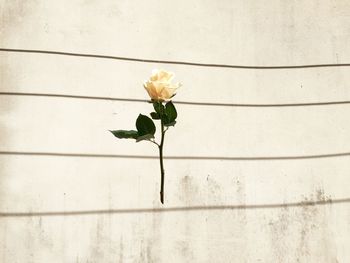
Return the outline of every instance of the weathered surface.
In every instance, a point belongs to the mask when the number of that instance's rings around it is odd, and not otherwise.
[[[159,201],[159,169],[157,160],[118,158],[97,155],[158,155],[154,145],[115,139],[107,130],[131,127],[138,113],[152,111],[148,103],[28,96],[6,96],[1,94],[0,102],[0,262],[51,262],[269,262],[350,263],[350,203],[349,156],[319,159],[277,160],[165,159],[166,181],[165,207]],[[0,48],[51,50],[66,52],[100,54],[148,59],[241,65],[296,65],[350,62],[350,2],[341,0],[329,1],[204,1],[48,1],[38,0],[26,1],[0,0]],[[146,99],[147,95],[141,85],[153,68],[160,67],[175,72],[183,85],[176,98],[182,101],[270,104],[339,101],[350,100],[350,75],[347,67],[266,70],[218,68],[136,62],[54,55],[0,52],[0,92],[18,92]],[[350,152],[349,104],[311,107],[228,107],[185,105],[177,105],[179,114],[178,123],[167,135],[165,149],[166,156],[238,157],[303,156]],[[38,153],[58,153],[62,155],[38,155]],[[86,156],[69,156],[70,152]],[[173,207],[184,209],[166,210]]]

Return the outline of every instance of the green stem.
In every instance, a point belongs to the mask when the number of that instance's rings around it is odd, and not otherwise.
[[[160,162],[161,176],[161,183],[160,196],[160,200],[163,205],[164,203],[164,172],[163,155],[163,149],[164,139],[165,133],[163,120],[161,118],[161,141],[159,147]]]

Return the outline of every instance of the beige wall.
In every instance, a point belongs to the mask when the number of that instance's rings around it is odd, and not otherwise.
[[[135,62],[105,59],[0,51],[0,263],[31,262],[270,262],[350,263],[349,155],[322,158],[271,160],[239,160],[235,157],[307,156],[346,153],[350,150],[349,104],[300,107],[244,107],[177,105],[179,114],[178,123],[167,135],[165,152],[167,156],[190,156],[233,157],[233,159],[195,160],[187,158],[166,160],[166,205],[159,204],[159,169],[157,160],[109,157],[104,155],[136,155],[157,156],[157,151],[153,144],[117,140],[106,130],[132,127],[138,114],[151,112],[151,106],[147,103],[32,96],[5,95],[5,92],[59,94],[139,99],[148,99],[142,84],[154,67],[174,71],[183,85],[175,99],[182,101],[224,103],[283,104],[350,100],[349,67],[331,67],[271,70],[222,68]],[[258,65],[262,66],[346,63],[350,62],[350,2],[345,0],[323,1],[249,1],[245,0],[199,1],[107,1],[88,0],[82,1],[0,0],[0,47],[98,54],[148,59],[239,65]],[[72,211],[92,211],[85,214],[71,214]],[[37,153],[57,153],[63,155],[50,155]],[[68,156],[72,153],[86,156]]]

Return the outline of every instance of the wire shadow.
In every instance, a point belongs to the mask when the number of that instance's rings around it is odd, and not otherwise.
[[[342,153],[325,154],[315,155],[288,156],[278,156],[244,157],[236,157],[214,156],[165,156],[164,159],[175,160],[207,160],[230,161],[263,161],[286,160],[292,160],[315,159],[345,157],[350,156],[350,152],[346,152]],[[89,158],[109,158],[132,159],[158,159],[158,156],[138,155],[127,155],[105,154],[96,154],[74,153],[67,153],[45,152],[35,152],[13,151],[0,151],[0,155],[7,155],[30,156],[43,156],[66,157]]]
[[[231,103],[201,102],[179,101],[173,101],[177,104],[189,105],[200,106],[239,107],[256,107],[260,108],[283,107],[298,107],[317,106],[340,105],[346,104],[350,104],[350,101],[334,101],[322,102],[300,103],[294,103],[272,104],[253,104]],[[114,97],[92,96],[72,95],[58,94],[36,93],[11,92],[0,92],[0,95],[11,96],[22,96],[41,97],[45,97],[71,99],[76,99],[99,100],[115,101],[130,102],[146,102],[150,103],[152,101],[141,99],[118,98]]]
[[[181,207],[159,208],[152,208],[130,209],[119,209],[97,210],[69,211],[57,211],[35,212],[0,212],[0,217],[39,217],[62,216],[78,216],[89,215],[112,214],[123,214],[146,213],[163,213],[167,212],[200,211],[207,211],[230,210],[260,209],[275,209],[282,208],[303,207],[316,206],[327,205],[331,205],[345,203],[350,203],[350,198],[344,198],[344,199],[309,201],[298,202],[294,203],[274,204],[233,205],[209,206],[197,206]]]
[[[263,70],[270,69],[295,69],[310,68],[343,67],[349,67],[350,63],[341,63],[333,64],[329,63],[325,64],[312,64],[289,66],[285,65],[277,66],[256,66],[234,65],[224,64],[202,63],[179,61],[158,60],[148,59],[136,58],[116,56],[104,55],[90,54],[78,53],[55,51],[44,50],[24,49],[20,49],[0,48],[0,52],[8,52],[27,53],[46,54],[66,56],[85,57],[103,59],[110,59],[124,61],[128,61],[146,63],[151,63],[170,64],[191,66],[206,67],[226,68],[239,69],[259,69]]]

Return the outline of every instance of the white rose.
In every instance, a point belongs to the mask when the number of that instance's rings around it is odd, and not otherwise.
[[[176,90],[180,87],[180,83],[174,84],[171,83],[171,82],[174,76],[173,72],[168,72],[164,70],[155,69],[154,71],[153,69],[150,79],[143,84],[148,93],[152,100],[157,101],[164,101],[169,100],[176,94]]]

